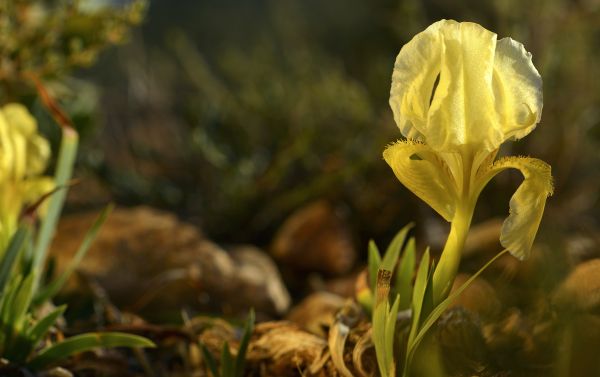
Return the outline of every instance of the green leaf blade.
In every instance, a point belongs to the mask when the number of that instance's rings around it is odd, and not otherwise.
[[[410,238],[405,248],[397,271],[395,277],[394,290],[400,297],[399,310],[405,310],[409,308],[412,301],[412,278],[414,273],[416,262],[416,243],[414,238]]]
[[[34,326],[27,331],[27,335],[29,339],[31,339],[32,343],[35,344],[41,341],[44,336],[56,322],[60,316],[64,313],[66,309],[66,304],[58,307],[49,313],[44,317],[37,322]]]
[[[390,271],[394,271],[407,235],[409,231],[414,227],[414,223],[409,223],[400,230],[393,239],[390,243],[388,247],[381,263],[380,268],[382,268]]]
[[[243,334],[238,350],[235,363],[234,372],[234,377],[242,377],[244,370],[246,358],[246,354],[250,339],[251,336],[254,330],[255,317],[255,313],[253,309],[251,309],[247,320],[245,325]]]
[[[213,356],[209,351],[204,344],[200,343],[200,348],[206,365],[214,377],[221,377],[221,375],[217,367],[215,358]]]
[[[130,334],[114,332],[108,332],[104,333],[89,333],[75,336],[62,341],[51,346],[43,350],[28,362],[28,366],[37,371],[42,368],[64,359],[74,354],[98,348],[129,347],[155,347],[154,343],[143,337]]]
[[[30,234],[28,227],[21,225],[12,237],[0,264],[0,293],[2,293],[9,279],[15,262],[24,245],[27,238]]]
[[[60,291],[71,275],[76,269],[87,253],[92,244],[95,240],[103,224],[114,207],[113,205],[107,205],[102,211],[88,230],[85,235],[83,240],[76,253],[63,273],[56,279],[37,294],[33,304],[38,305],[55,296]]]

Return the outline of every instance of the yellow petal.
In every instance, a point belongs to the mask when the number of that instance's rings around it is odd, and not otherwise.
[[[496,149],[507,139],[523,137],[533,129],[540,119],[542,107],[541,79],[531,61],[531,54],[527,53],[521,44],[507,37],[497,42],[496,34],[475,23],[460,23],[449,20],[443,20],[435,23],[417,35],[401,49],[394,65],[390,101],[396,123],[406,138],[422,140],[439,152],[464,153],[465,150],[490,152]]]
[[[16,179],[21,179],[25,177],[42,173],[45,168],[50,157],[50,149],[48,141],[41,136],[37,131],[37,123],[35,119],[23,105],[14,103],[3,106],[0,110],[2,120],[0,122],[0,129],[1,146],[3,155],[2,159],[3,166],[6,174]]]
[[[497,122],[493,96],[491,91],[496,40],[496,35],[477,24],[448,22],[442,30],[443,36],[443,47],[439,84],[432,101],[429,116],[429,122],[426,133],[427,143],[437,150],[452,151],[460,151],[462,146],[469,146],[490,151],[495,149],[503,140]]]
[[[519,139],[525,136],[533,130],[541,118],[543,102],[542,85],[542,79],[532,62],[531,53],[527,52],[522,44],[509,38],[504,38],[497,42],[493,86],[497,111],[499,115],[505,140],[510,138]]]
[[[444,20],[433,24],[424,31],[418,34],[402,48],[395,62],[392,77],[392,83],[389,102],[393,112],[395,121],[403,135],[409,139],[416,139],[424,141],[423,135],[426,131],[431,98],[435,82],[440,72],[441,47],[443,43],[439,30],[444,24]]]
[[[448,221],[451,221],[454,215],[456,202],[456,189],[453,178],[446,165],[436,152],[424,144],[412,141],[400,141],[389,146],[384,150],[383,157],[390,166],[399,180],[416,195],[424,201]]]
[[[518,169],[524,175],[524,180],[510,200],[510,214],[503,224],[500,237],[501,244],[514,256],[522,260],[529,256],[543,213],[547,197],[553,194],[553,186],[550,166],[541,160],[524,157],[509,157],[497,161],[479,179],[479,183],[482,187],[495,175],[509,168]]]

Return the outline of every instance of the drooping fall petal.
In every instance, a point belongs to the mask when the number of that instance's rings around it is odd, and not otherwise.
[[[500,239],[501,244],[514,256],[522,260],[529,256],[544,210],[547,197],[553,194],[553,185],[550,166],[541,160],[525,157],[508,157],[497,161],[480,179],[480,184],[484,185],[495,175],[507,169],[512,168],[519,170],[524,175],[524,180],[510,200],[510,210],[508,218],[504,221],[501,232]]]
[[[383,154],[384,159],[390,166],[399,180],[416,195],[429,205],[448,221],[452,220],[454,214],[456,202],[456,189],[453,178],[443,160],[425,144],[413,141],[400,141],[387,147]]]

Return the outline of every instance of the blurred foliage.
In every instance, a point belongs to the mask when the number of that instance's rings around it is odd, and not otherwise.
[[[539,239],[559,237],[557,229],[567,229],[597,241],[598,143],[600,90],[598,80],[600,0],[536,0],[525,3],[509,0],[452,2],[444,0],[306,1],[181,1],[176,8],[167,1],[155,0],[150,4],[147,22],[130,45],[108,55],[91,74],[102,91],[104,130],[98,131],[98,140],[88,144],[87,166],[94,168],[119,201],[129,203],[147,202],[177,210],[184,216],[199,221],[213,238],[268,243],[273,230],[295,207],[316,198],[326,198],[340,204],[350,213],[359,239],[390,237],[400,224],[417,219],[422,224],[421,231],[443,230],[446,225],[398,184],[380,157],[384,146],[401,135],[395,128],[387,102],[393,61],[402,45],[432,22],[442,18],[476,21],[501,36],[510,36],[526,45],[544,79],[544,110],[541,123],[530,138],[507,146],[503,153],[531,155],[551,163],[556,181],[556,194],[550,201]],[[507,173],[483,193],[476,220],[507,214],[506,202],[522,177]],[[428,234],[432,243],[435,247],[435,234]]]
[[[129,27],[141,23],[146,5],[145,0],[136,0],[121,9],[108,6],[101,1],[87,0],[1,0],[0,6],[0,80],[4,86],[2,95],[11,97],[11,90],[22,81],[27,74],[32,74],[41,79],[55,79],[65,75],[73,68],[90,66],[97,58],[98,53],[108,46],[120,43],[125,39]]]
[[[61,103],[72,117],[79,131],[85,136],[93,125],[97,103],[96,88],[86,81],[74,79],[72,73],[74,69],[88,67],[95,63],[99,53],[109,47],[126,41],[131,27],[142,22],[147,6],[147,0],[132,0],[118,6],[111,0],[0,0],[0,103],[16,102],[23,103],[32,109],[36,118],[41,119],[40,126],[45,135],[50,137],[54,150],[58,145],[59,135],[51,120],[45,113],[40,103],[35,101],[35,86],[31,83],[33,79],[41,80],[53,96],[60,99]]]

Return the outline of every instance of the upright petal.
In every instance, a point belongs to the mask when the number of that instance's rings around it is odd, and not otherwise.
[[[50,156],[50,147],[48,141],[38,133],[36,120],[29,112],[25,106],[17,103],[13,103],[3,106],[0,110],[7,124],[9,138],[12,144],[14,157],[12,168],[15,176],[20,178],[42,173],[45,169]]]
[[[477,24],[465,22],[445,21],[444,27],[440,28],[443,42],[439,83],[431,104],[427,128],[424,133],[428,144],[435,150],[444,151],[460,151],[466,146],[476,149],[495,150],[503,139],[498,124],[492,91],[492,79],[496,42],[496,35]]]
[[[541,118],[543,102],[542,85],[542,79],[532,62],[531,54],[527,52],[522,44],[509,38],[503,38],[497,43],[494,67],[493,86],[497,112],[500,118],[504,140],[512,138],[519,139],[525,136],[533,130]]]
[[[528,257],[542,217],[547,197],[553,194],[553,186],[550,166],[541,160],[524,157],[510,157],[499,160],[479,177],[479,185],[482,187],[497,174],[509,168],[518,169],[524,175],[524,180],[510,200],[510,210],[508,218],[504,221],[501,232],[500,239],[501,244],[514,256],[522,260]]]
[[[445,26],[446,21],[441,21],[433,24],[424,31],[416,35],[410,42],[403,46],[395,62],[392,77],[392,83],[389,103],[393,112],[395,121],[403,135],[408,138],[424,141],[423,135],[426,131],[431,98],[435,83],[440,73],[441,55],[443,48],[442,36],[438,30]]]
[[[456,202],[456,188],[451,173],[441,158],[430,148],[424,144],[412,141],[400,141],[389,146],[384,150],[383,157],[390,166],[399,180],[416,195],[424,201],[448,221],[453,220]]]

